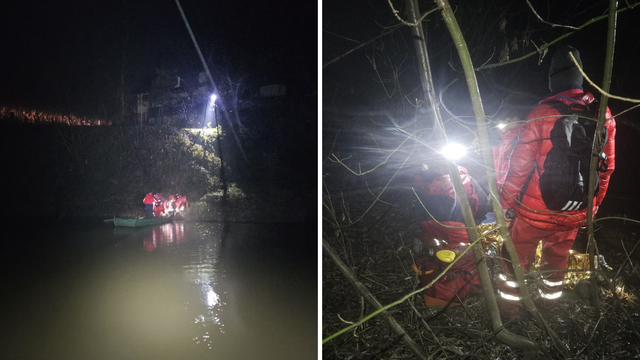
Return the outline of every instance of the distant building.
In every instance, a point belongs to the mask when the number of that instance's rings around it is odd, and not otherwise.
[[[158,86],[148,92],[137,94],[134,112],[135,123],[138,125],[168,125],[182,127],[196,126],[201,118],[208,99],[207,90],[206,77],[204,73],[200,73],[195,76],[183,78],[179,76],[175,78],[175,83],[170,85]]]
[[[166,125],[180,127],[201,127],[204,119],[204,114],[210,98],[210,86],[205,72],[201,72],[190,76],[176,76],[166,75],[163,79],[161,74],[148,92],[137,94],[134,110],[135,125]],[[250,79],[240,85],[239,91],[224,88],[225,84],[218,84],[223,85],[221,97],[226,101],[224,108],[226,111],[243,110],[247,116],[252,116],[257,112],[279,108],[286,108],[287,100],[292,94],[288,93],[289,88],[282,82],[273,82],[269,85],[261,85],[270,80],[262,77],[258,79]]]

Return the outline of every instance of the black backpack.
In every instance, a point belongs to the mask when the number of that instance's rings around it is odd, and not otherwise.
[[[597,121],[579,116],[593,116],[593,112],[585,105],[576,104],[569,106],[559,100],[546,103],[557,109],[562,116],[557,119],[550,134],[552,146],[545,159],[544,166],[544,171],[540,176],[539,182],[542,198],[547,208],[551,210],[566,211],[581,210],[587,208],[589,169],[597,124]],[[607,139],[607,128],[605,127],[601,135],[598,152],[601,160],[606,160],[603,150]],[[597,185],[600,170],[606,170],[606,161],[600,161],[595,176],[595,195],[599,189]]]

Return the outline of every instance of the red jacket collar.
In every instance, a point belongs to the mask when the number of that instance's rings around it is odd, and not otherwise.
[[[573,103],[579,103],[585,105],[589,105],[594,102],[595,98],[591,93],[585,92],[581,89],[569,89],[556,94],[550,96],[540,101],[540,104],[551,101],[561,101],[569,105]]]

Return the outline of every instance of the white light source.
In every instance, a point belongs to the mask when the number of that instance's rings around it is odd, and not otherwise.
[[[500,123],[497,125],[498,129],[503,129],[505,128],[507,124],[505,123]]]
[[[460,158],[466,154],[466,149],[463,145],[456,143],[449,143],[442,149],[440,153],[446,158],[452,160],[456,160]]]
[[[217,101],[217,96],[216,94],[212,94],[210,98],[211,99],[211,103],[215,103],[216,99]]]

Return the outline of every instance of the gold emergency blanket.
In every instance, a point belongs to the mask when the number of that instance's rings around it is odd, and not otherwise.
[[[568,272],[565,274],[564,283],[566,289],[573,289],[575,285],[579,280],[588,279],[589,275],[589,254],[583,254],[570,249],[567,265],[567,270],[580,270],[575,272]],[[481,240],[482,246],[485,254],[490,255],[497,250],[497,255],[500,255],[503,242],[503,240],[498,231],[493,231]],[[532,270],[539,270],[540,264],[542,246],[542,242],[540,242],[537,248]],[[497,223],[489,223],[477,226],[479,235],[496,227]]]

